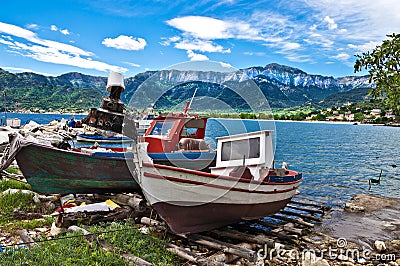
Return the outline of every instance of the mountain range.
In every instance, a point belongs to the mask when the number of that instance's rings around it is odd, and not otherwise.
[[[368,76],[349,76],[338,78],[309,74],[299,69],[273,63],[262,67],[251,67],[227,73],[207,71],[191,71],[163,70],[159,72],[147,71],[125,79],[125,90],[120,97],[125,103],[129,102],[137,89],[142,83],[157,74],[157,83],[166,83],[181,84],[176,88],[170,89],[155,103],[158,109],[168,109],[188,99],[193,95],[194,87],[198,88],[195,97],[209,97],[223,100],[236,110],[245,110],[249,108],[235,93],[228,89],[227,85],[235,83],[245,87],[247,82],[253,82],[257,85],[268,100],[269,104],[272,108],[285,108],[310,104],[322,107],[349,102],[360,102],[365,100],[368,90],[374,86],[368,82]],[[0,108],[7,106],[8,110],[14,111],[21,110],[55,110],[74,111],[81,110],[86,111],[90,108],[99,106],[103,97],[109,94],[106,90],[107,77],[92,76],[74,72],[64,74],[56,77],[40,75],[33,73],[11,73],[0,69],[0,91],[6,94],[5,100],[0,104]],[[158,86],[146,86],[146,91],[142,92],[140,99],[133,99],[133,101],[142,102],[158,91]],[[209,82],[195,82],[201,80],[206,80]],[[213,109],[212,104],[208,108]]]

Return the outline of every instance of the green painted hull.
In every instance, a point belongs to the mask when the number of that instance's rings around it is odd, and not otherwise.
[[[33,143],[23,147],[16,156],[17,162],[24,176],[34,191],[45,194],[67,194],[71,193],[75,194],[108,193],[135,192],[140,191],[140,187],[136,182],[127,164],[127,159],[123,158],[104,156],[95,156],[73,151],[68,151]]]

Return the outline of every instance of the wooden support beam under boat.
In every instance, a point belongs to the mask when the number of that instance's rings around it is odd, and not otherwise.
[[[219,250],[223,251],[224,252],[236,255],[243,258],[247,259],[252,262],[255,262],[257,259],[257,255],[255,251],[248,249],[244,248],[240,248],[232,244],[217,240],[210,237],[205,236],[197,234],[192,234],[187,236],[183,235],[179,235],[193,242]]]
[[[312,220],[318,222],[322,222],[322,218],[317,217],[306,214],[302,214],[297,212],[287,211],[288,210],[283,210],[279,213],[291,216],[295,216],[306,219]]]
[[[239,256],[227,253],[225,253],[221,251],[220,251],[216,253],[207,258],[212,261],[223,261],[224,263],[224,265],[226,265],[240,258]],[[251,244],[247,243],[241,243],[234,245],[239,248],[251,249],[253,248]]]
[[[221,237],[226,237],[239,240],[245,241],[262,245],[266,245],[269,247],[273,248],[275,247],[275,243],[272,239],[268,238],[263,235],[259,234],[260,235],[252,235],[244,233],[239,231],[226,228],[222,228],[220,229],[216,229],[210,232],[217,235]]]
[[[287,217],[280,215],[275,215],[277,214],[270,216],[272,218],[281,220],[291,222],[296,224],[301,225],[312,228],[314,227],[314,224],[304,221],[301,219],[295,219]]]
[[[260,220],[258,220],[254,222],[256,223],[267,227],[276,228],[281,228],[285,231],[290,233],[298,235],[302,235],[303,234],[303,230],[298,228],[291,227],[284,225],[280,224],[276,224]]]
[[[323,215],[325,212],[322,210],[317,209],[313,209],[302,207],[296,206],[289,203],[286,207],[297,210],[299,210],[307,212],[314,214],[319,214]]]

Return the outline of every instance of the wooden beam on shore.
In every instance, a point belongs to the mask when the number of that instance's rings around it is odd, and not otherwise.
[[[241,248],[238,247],[232,244],[217,240],[207,236],[196,234],[192,234],[187,236],[181,235],[181,236],[195,243],[210,247],[214,249],[220,250],[224,252],[236,255],[243,258],[247,259],[252,262],[255,262],[257,258],[256,253],[255,251],[249,249]]]
[[[148,266],[153,266],[155,265],[151,263],[144,260],[140,258],[125,252],[121,252],[117,250],[107,242],[92,234],[86,230],[77,226],[71,226],[67,229],[72,232],[82,232],[83,234],[91,245],[95,242],[96,243],[100,244],[103,250],[107,252],[114,252],[120,255],[129,265]]]
[[[315,213],[322,214],[322,216],[325,212],[323,210],[315,209],[306,208],[297,206],[291,204],[287,204],[286,208],[287,207],[293,209],[299,210],[315,214]]]
[[[239,231],[226,228],[222,228],[220,229],[216,229],[212,231],[211,232],[219,236],[231,238],[233,239],[245,241],[262,245],[266,245],[269,247],[273,248],[275,247],[275,243],[272,239],[268,238],[263,235],[259,234],[260,235],[252,235],[244,233]]]
[[[303,214],[295,212],[284,210],[280,211],[281,214],[283,214],[291,216],[295,216],[306,219],[312,220],[318,222],[322,222],[322,218],[318,217],[315,217],[311,215],[305,214]]]
[[[224,265],[228,264],[236,260],[241,257],[236,255],[222,252],[223,251],[219,251],[207,258],[210,259],[208,260],[215,261],[224,262]],[[235,246],[241,248],[252,249],[252,248],[251,244],[247,243],[240,243],[235,245]]]
[[[301,219],[295,219],[280,215],[275,215],[277,214],[270,216],[272,218],[281,220],[290,222],[301,225],[312,228],[314,227],[314,224],[304,221]]]
[[[197,264],[195,265],[206,266],[221,266],[226,265],[220,261],[215,259],[207,258],[200,256],[193,252],[186,250],[185,249],[173,244],[166,242],[165,243],[168,251],[169,251],[188,261],[195,263]]]
[[[276,224],[261,220],[258,220],[254,222],[264,226],[274,228],[281,228],[285,231],[298,235],[302,235],[303,234],[303,230],[298,228],[290,227],[280,224]]]
[[[330,207],[322,205],[322,204],[309,203],[301,201],[297,201],[292,199],[290,202],[291,203],[299,205],[308,206],[316,207],[320,209],[325,210],[328,208],[330,209]]]

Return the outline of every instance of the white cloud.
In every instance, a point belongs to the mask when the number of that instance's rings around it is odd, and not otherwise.
[[[328,28],[329,30],[333,30],[338,28],[338,25],[336,23],[334,19],[333,19],[328,16],[326,16],[323,21],[327,23],[328,24]]]
[[[39,26],[36,24],[28,24],[26,27],[29,29],[35,30],[39,29]]]
[[[27,72],[34,73],[46,76],[55,76],[54,74],[44,73],[45,72],[40,72],[25,68],[12,67],[2,66],[1,68],[7,71],[9,71],[15,73],[20,73]]]
[[[252,56],[254,55],[257,56],[264,56],[267,54],[264,52],[245,52],[242,54]]]
[[[205,61],[210,59],[206,56],[201,54],[197,54],[192,51],[193,50],[187,50],[187,54],[189,59],[192,61]]]
[[[126,72],[128,69],[117,66],[110,65],[106,63],[94,60],[89,57],[95,55],[92,53],[71,45],[49,40],[39,38],[34,32],[22,28],[14,25],[0,22],[0,33],[6,34],[0,38],[0,43],[8,46],[9,50],[22,56],[31,58],[43,62],[66,65],[75,66],[80,68],[93,69],[106,72],[110,71]],[[16,41],[10,36],[14,36],[25,40],[25,42]]]
[[[222,20],[212,18],[208,17],[198,16],[187,16],[185,17],[175,18],[165,22],[169,25],[185,32],[197,38],[204,39],[224,39],[234,37],[229,33],[228,28],[230,27],[228,23]]]
[[[64,29],[59,31],[61,32],[61,33],[65,35],[69,35],[70,33],[68,29]]]
[[[229,53],[232,51],[229,49],[225,49],[220,45],[214,45],[211,41],[207,41],[196,39],[198,40],[185,40],[175,43],[175,48],[179,49],[196,51],[205,52],[214,52],[225,53]]]
[[[335,56],[330,57],[333,59],[336,59],[340,61],[347,61],[350,57],[350,55],[346,53],[343,52],[338,54]]]
[[[104,45],[107,47],[110,47],[118,49],[127,50],[143,50],[147,43],[144,38],[137,38],[130,36],[121,35],[116,38],[105,38],[102,43]]]
[[[139,67],[142,65],[138,64],[129,62],[124,62],[124,63],[133,67]]]
[[[358,52],[365,52],[370,51],[377,47],[377,46],[381,44],[380,42],[371,41],[363,44],[358,45],[350,44],[349,43],[348,47],[357,51]]]
[[[166,38],[165,37],[161,38],[163,40],[159,43],[163,46],[168,46],[172,43],[174,43],[180,40],[182,38],[178,36],[172,36],[174,37]]]
[[[224,68],[227,68],[230,69],[234,67],[231,65],[232,64],[221,62],[218,63]]]
[[[69,35],[70,33],[68,29],[60,29],[55,25],[51,25],[50,27],[51,31],[57,31],[63,34],[64,35]]]
[[[291,43],[287,43],[283,44],[282,48],[281,49],[285,51],[290,50],[295,50],[300,48],[302,46],[298,43],[294,43],[290,42]]]

